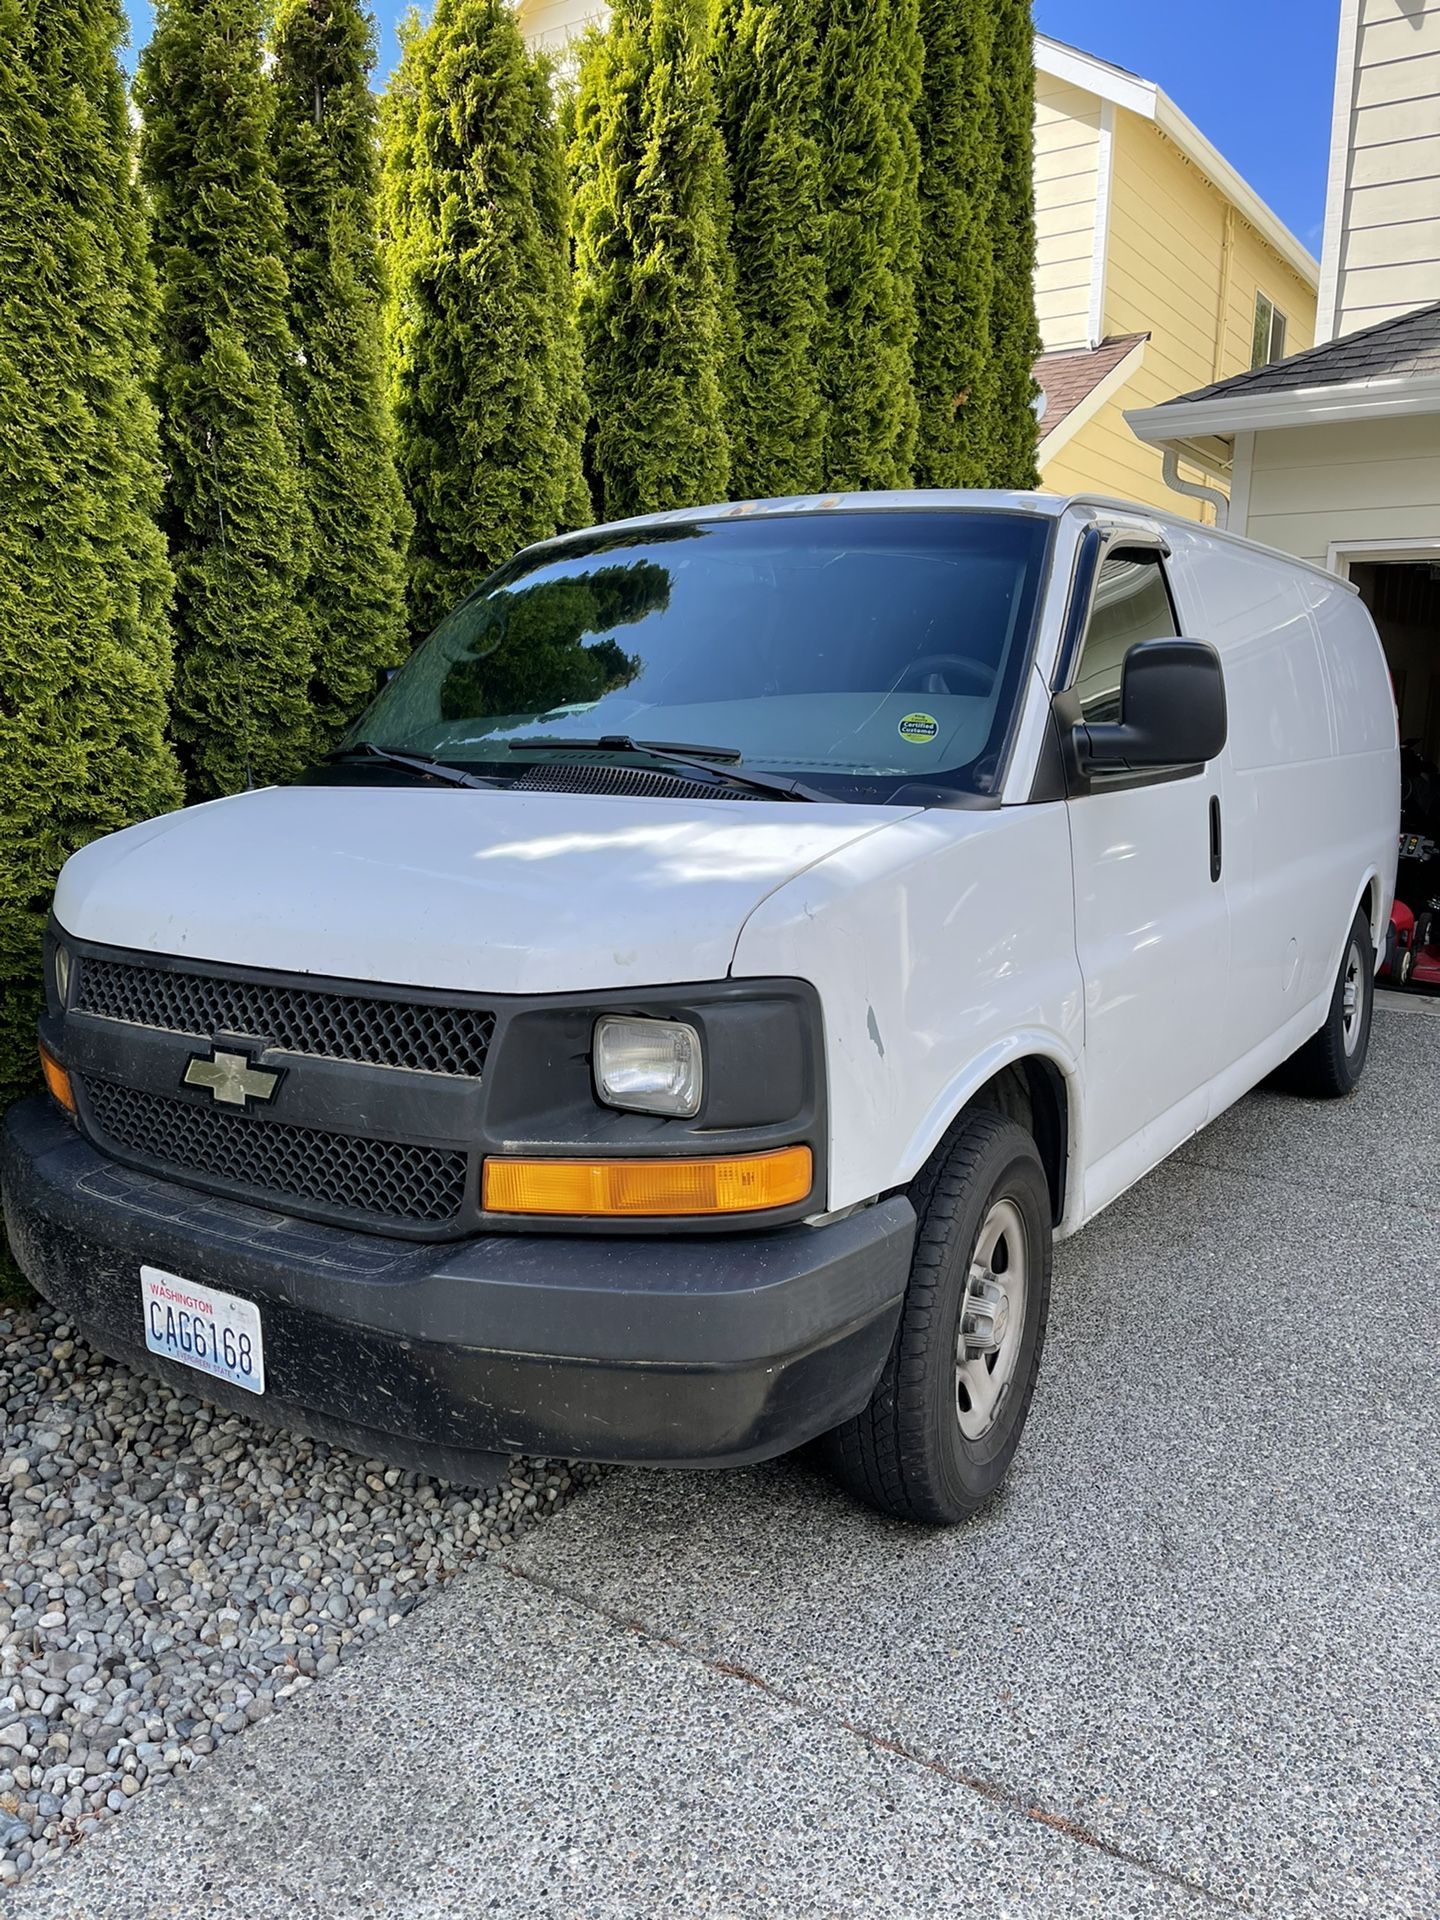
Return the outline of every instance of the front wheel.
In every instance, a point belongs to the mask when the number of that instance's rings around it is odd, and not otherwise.
[[[1367,1060],[1373,1013],[1375,985],[1375,956],[1368,919],[1363,909],[1358,912],[1346,942],[1325,1023],[1318,1032],[1287,1061],[1281,1071],[1282,1083],[1291,1091],[1315,1098],[1340,1098],[1351,1093],[1361,1078]]]
[[[894,1345],[870,1405],[827,1438],[832,1470],[853,1493],[879,1510],[905,1520],[948,1526],[970,1518],[1003,1482],[1018,1444],[1038,1374],[1048,1311],[1052,1249],[1049,1187],[1034,1139],[1022,1127],[987,1110],[962,1116],[943,1158],[917,1182],[918,1227],[912,1269]]]

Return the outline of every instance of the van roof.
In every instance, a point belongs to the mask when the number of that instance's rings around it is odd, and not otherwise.
[[[1063,495],[1038,491],[1002,490],[907,489],[846,492],[717,503],[632,517],[603,524],[606,530],[630,530],[727,519],[761,518],[812,513],[910,511],[1009,511],[1053,521],[1073,507],[1088,510],[1099,516],[1122,515],[1139,526],[1172,527],[1247,548],[1318,574],[1335,587],[1355,591],[1353,584],[1321,566],[1238,535],[1134,502],[1096,494]],[[574,536],[561,533],[526,550],[536,551]]]

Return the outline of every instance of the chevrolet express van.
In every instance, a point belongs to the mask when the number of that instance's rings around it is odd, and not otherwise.
[[[500,1452],[674,1464],[755,1462],[822,1436],[841,1478],[879,1509],[932,1524],[959,1521],[997,1488],[1017,1447],[1042,1355],[1054,1237],[1070,1234],[1275,1068],[1314,1095],[1344,1095],[1366,1062],[1377,946],[1390,917],[1400,804],[1395,710],[1378,637],[1357,596],[1337,578],[1241,541],[1116,503],[1020,494],[899,493],[715,507],[616,524],[534,546],[492,576],[417,651],[330,760],[296,784],[195,806],[100,840],[67,863],[55,897],[40,1040],[50,1095],[11,1109],[3,1144],[5,1222],[29,1278],[110,1354],[210,1397],[458,1481],[483,1482]]]

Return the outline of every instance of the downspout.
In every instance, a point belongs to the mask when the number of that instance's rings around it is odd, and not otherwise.
[[[1220,279],[1217,306],[1214,349],[1212,361],[1212,381],[1219,381],[1224,372],[1226,331],[1232,274],[1235,234],[1235,208],[1227,201],[1223,226]]]
[[[1217,529],[1224,531],[1228,526],[1229,503],[1227,496],[1218,489],[1183,479],[1179,473],[1179,455],[1173,447],[1165,447],[1163,455],[1163,475],[1166,485],[1172,490],[1186,497],[1210,504],[1215,512]]]

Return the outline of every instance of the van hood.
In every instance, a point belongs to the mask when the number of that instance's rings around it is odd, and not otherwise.
[[[61,874],[54,907],[59,926],[78,939],[124,948],[272,970],[464,991],[540,994],[726,978],[745,918],[773,889],[848,845],[912,816],[909,809],[767,802],[649,800],[605,795],[329,786],[269,789],[201,805],[107,836],[74,855]]]

